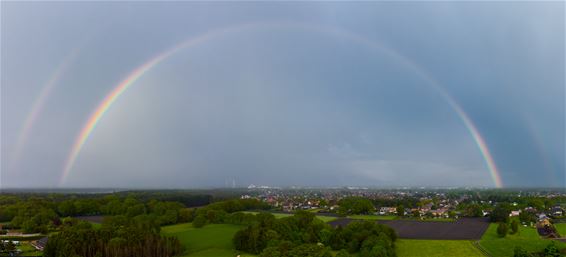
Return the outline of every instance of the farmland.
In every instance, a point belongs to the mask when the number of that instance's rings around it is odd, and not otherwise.
[[[464,218],[454,222],[425,222],[413,220],[377,220],[378,223],[386,225],[396,230],[400,238],[411,239],[447,240],[475,240],[480,239],[489,224],[485,219],[469,218]],[[354,220],[345,218],[329,222],[333,226],[344,226],[353,221]]]
[[[347,217],[351,219],[368,220],[392,220],[397,218],[397,216],[387,215],[351,215]]]
[[[206,257],[210,256],[221,257],[227,257],[236,256],[237,252],[233,250],[232,241],[232,236],[243,226],[224,224],[211,224],[201,228],[195,228],[189,223],[186,223],[163,227],[161,233],[166,236],[173,236],[178,237],[185,249],[185,255],[182,257]],[[241,257],[252,256],[254,255],[243,255]]]
[[[324,222],[328,222],[333,221],[337,219],[337,217],[320,215],[317,215],[316,217]],[[274,218],[283,218],[293,216],[293,214],[291,213],[280,213],[274,212],[270,214],[272,214],[276,217]],[[259,213],[260,212],[249,211],[245,211],[242,213],[255,214]]]
[[[238,254],[233,248],[231,240],[235,232],[242,227],[237,225],[219,224],[211,224],[201,228],[194,228],[190,223],[162,227],[162,234],[168,236],[177,236],[186,249],[186,254],[182,257],[206,257],[210,256],[221,257],[229,257]],[[465,256],[469,257],[482,256],[481,252],[472,245],[471,241],[467,240],[429,240],[399,239],[396,243],[396,251],[399,257],[428,256],[455,256],[453,257]],[[250,257],[255,255],[243,254],[242,257]],[[278,217],[284,217],[282,214]]]
[[[473,246],[471,241],[465,240],[423,240],[405,239],[401,239],[396,242],[397,256],[400,257],[414,257],[418,256],[439,257],[449,256],[458,257],[482,257],[483,255],[478,249]]]
[[[401,217],[393,215],[350,215],[346,217],[350,219],[367,220],[412,220],[422,222],[453,222],[457,220],[450,218],[419,218],[405,217]]]
[[[553,225],[555,226],[555,227],[562,238],[565,238],[566,236],[566,223],[557,223]]]
[[[481,247],[494,256],[502,257],[513,256],[515,247],[521,247],[527,251],[536,252],[541,251],[552,241],[540,238],[535,228],[521,226],[518,233],[515,235],[508,235],[501,239],[497,234],[496,230],[498,225],[492,222],[480,241]],[[566,248],[566,244],[557,242],[558,248]]]

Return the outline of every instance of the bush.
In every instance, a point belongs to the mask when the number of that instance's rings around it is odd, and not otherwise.
[[[192,225],[196,228],[200,228],[204,226],[205,225],[207,221],[206,217],[202,215],[198,215],[193,221]]]
[[[560,252],[556,246],[557,245],[553,242],[551,242],[544,250],[544,256],[547,257],[559,257],[561,256]]]
[[[344,249],[341,250],[337,253],[335,257],[350,257],[350,254]]]
[[[507,235],[508,231],[508,225],[505,223],[501,222],[501,224],[500,222],[497,228],[497,233],[499,236],[500,237],[505,237]]]
[[[519,222],[517,220],[513,220],[511,223],[511,234],[516,234],[519,230]]]

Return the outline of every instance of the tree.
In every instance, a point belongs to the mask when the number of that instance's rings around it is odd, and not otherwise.
[[[420,211],[417,209],[415,209],[412,213],[413,217],[418,218],[420,218]]]
[[[396,207],[397,215],[400,216],[404,216],[405,214],[405,210],[404,206],[400,205]]]
[[[200,228],[204,226],[205,225],[207,220],[205,216],[203,215],[198,215],[193,221],[192,225],[196,228]]]
[[[492,222],[502,222],[507,223],[509,220],[510,209],[508,205],[504,204],[500,204],[495,207],[490,216],[491,223]]]
[[[497,233],[499,236],[500,237],[505,237],[507,235],[508,231],[508,225],[506,223],[502,222],[500,222],[497,228]]]
[[[481,206],[478,204],[472,204],[468,206],[465,211],[466,216],[473,217],[483,217],[483,212]]]
[[[523,223],[528,224],[535,223],[536,221],[536,217],[535,213],[527,211],[521,211],[519,215],[519,220]]]
[[[62,216],[74,216],[76,212],[74,203],[70,200],[66,200],[66,201],[61,202],[58,207],[58,211],[61,215]]]
[[[545,246],[544,252],[544,256],[547,257],[560,257],[561,255],[560,251],[559,250],[554,242],[551,242],[546,248]]]
[[[335,256],[336,257],[350,257],[350,254],[344,249],[340,250]]]
[[[321,246],[313,244],[303,244],[294,248],[290,251],[289,252],[289,256],[292,257],[330,257],[332,256],[329,250]]]
[[[278,248],[276,247],[268,247],[264,249],[259,256],[260,257],[281,257],[281,254]]]
[[[518,221],[514,219],[511,223],[511,234],[516,234],[519,230],[519,223]]]
[[[365,198],[361,197],[347,197],[339,201],[339,207],[337,213],[344,216],[354,214],[367,214],[373,212],[375,209],[371,201]]]
[[[192,210],[187,208],[182,208],[184,209],[180,209],[178,215],[178,222],[184,223],[185,222],[192,222],[193,218],[194,218],[193,216],[194,212]]]

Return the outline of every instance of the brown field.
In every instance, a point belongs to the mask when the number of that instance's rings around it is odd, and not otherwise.
[[[485,219],[479,218],[463,218],[453,222],[426,222],[411,220],[379,220],[375,222],[389,226],[396,231],[400,238],[409,239],[451,240],[479,240],[489,226],[489,222]],[[346,218],[329,222],[330,225],[334,226],[344,226],[355,220]]]

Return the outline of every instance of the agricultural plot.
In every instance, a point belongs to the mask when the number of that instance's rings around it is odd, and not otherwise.
[[[380,215],[353,215],[346,217],[351,219],[368,220],[392,220],[397,218],[397,216],[389,215],[382,216]]]
[[[398,234],[400,238],[409,239],[451,240],[479,240],[490,224],[484,219],[464,218],[454,222],[427,222],[412,220],[376,220],[376,222],[386,225],[394,229]],[[340,219],[328,223],[334,226],[344,226],[353,221],[353,219]]]
[[[225,224],[213,224],[207,225],[202,228],[195,228],[189,223],[184,224],[180,224],[162,227],[161,233],[166,236],[173,236],[177,237],[185,248],[185,254],[181,257],[232,257],[237,255],[236,251],[233,249],[232,240],[233,237],[236,232],[244,226]],[[254,255],[241,254],[240,257],[250,257]]]
[[[483,257],[484,255],[474,246],[473,246],[471,241],[465,240],[425,240],[403,239],[399,239],[396,243],[396,251],[398,257],[418,257],[422,256],[433,257],[443,257],[447,256],[458,257]]]
[[[324,222],[328,222],[333,221],[337,219],[337,217],[321,215],[316,215],[316,217]],[[291,213],[276,213],[274,212],[270,214],[273,214],[277,219],[286,217],[293,216],[293,214]],[[253,215],[260,213],[258,212],[249,211],[245,211],[242,213],[255,214]]]
[[[38,251],[28,242],[22,242],[17,248],[21,250],[22,251],[21,255],[24,256],[41,256],[44,254],[40,251]]]
[[[521,247],[527,251],[536,252],[542,251],[547,245],[551,243],[551,240],[543,239],[539,236],[535,228],[521,226],[518,233],[514,235],[508,235],[501,239],[497,234],[497,224],[490,224],[490,226],[482,237],[479,245],[493,256],[504,257],[509,257],[513,256],[515,247]],[[555,241],[559,248],[566,248],[566,243],[563,243]]]
[[[555,223],[554,225],[558,232],[562,238],[566,238],[566,223]]]
[[[277,219],[286,217],[293,216],[293,214],[287,213],[270,213],[273,214]],[[259,213],[260,212],[250,211],[244,211],[241,213],[253,214],[255,215]]]

